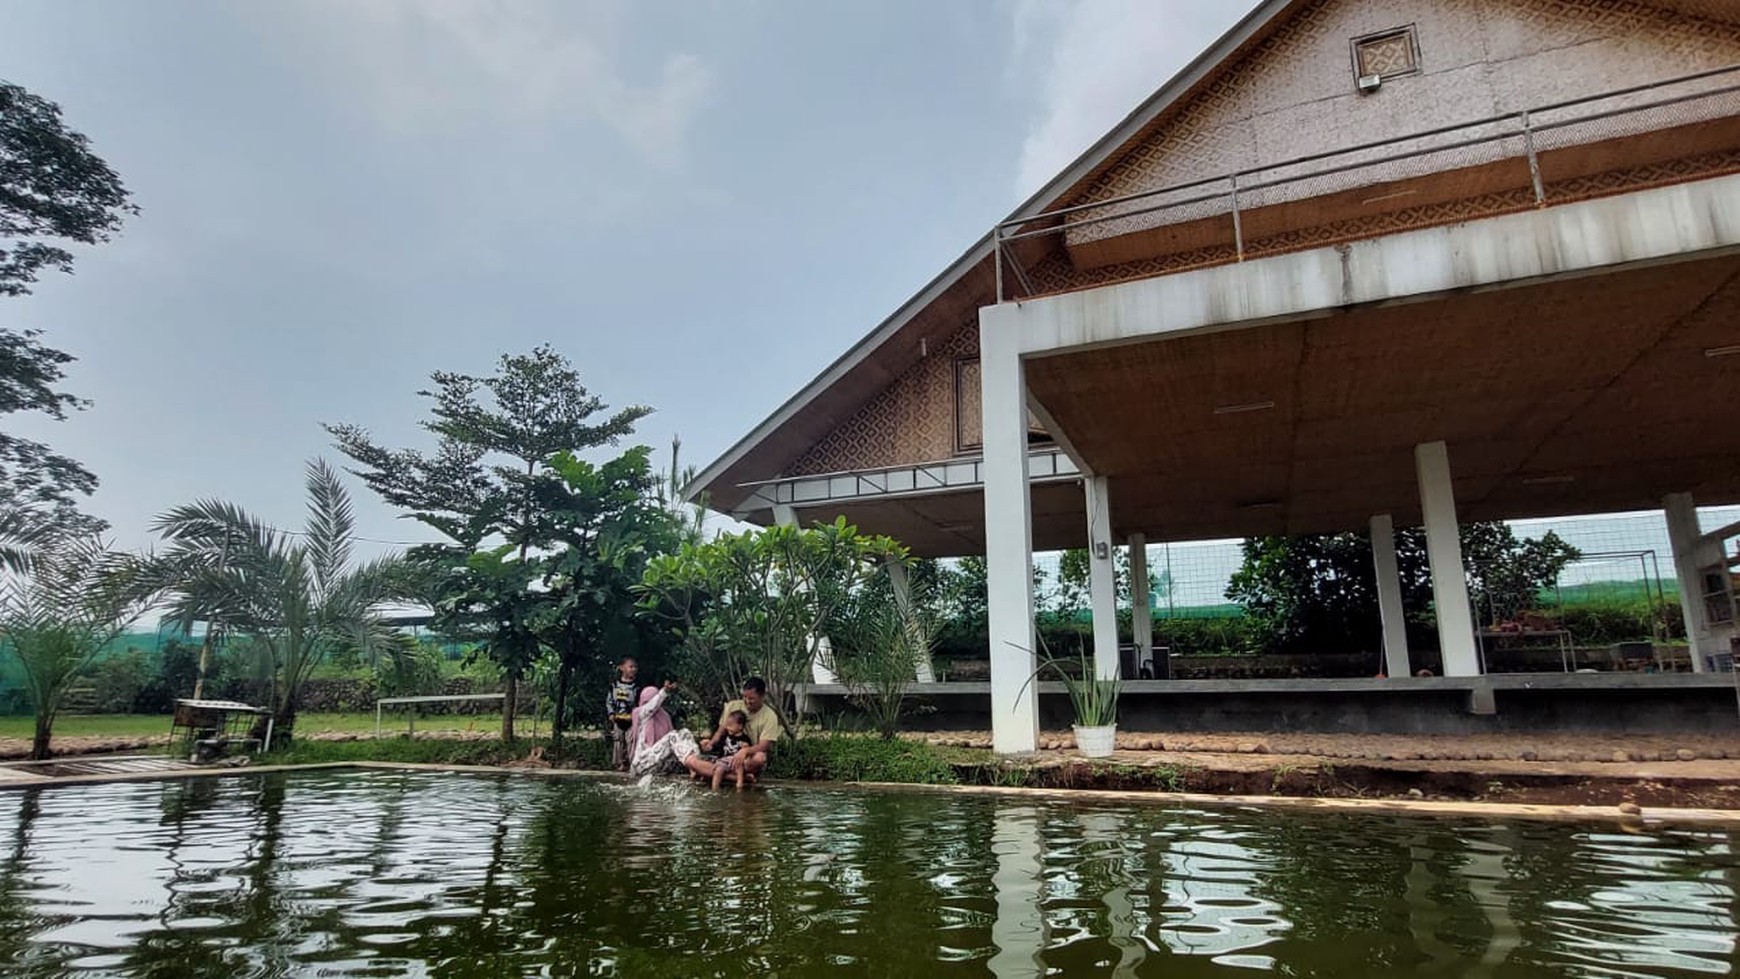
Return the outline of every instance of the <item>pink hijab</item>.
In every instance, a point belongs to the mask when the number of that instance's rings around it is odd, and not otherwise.
[[[662,707],[651,713],[643,724],[641,711],[637,709],[631,723],[630,742],[637,752],[640,747],[653,744],[673,730],[673,723],[671,717]],[[647,686],[640,691],[639,704],[643,707],[661,692],[659,687]]]

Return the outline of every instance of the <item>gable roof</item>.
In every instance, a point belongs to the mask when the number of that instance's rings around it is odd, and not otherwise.
[[[946,319],[946,331],[924,322],[924,314],[941,303],[974,309],[995,301],[992,239],[989,233],[975,242],[945,270],[697,475],[683,491],[690,500],[705,492],[716,509],[733,513],[752,493],[742,483],[772,479],[919,359],[920,337],[935,340],[958,327],[960,319]],[[1168,114],[1229,63],[1269,36],[1290,14],[1316,0],[1265,0],[1137,107],[1053,179],[1012,211],[1001,225],[1036,216],[1076,198],[1097,177],[1167,122]],[[1731,0],[1637,0],[1642,4],[1702,18],[1740,23],[1740,5]]]
[[[959,289],[976,268],[989,267],[992,254],[991,234],[985,234],[927,285],[702,471],[683,492],[690,500],[705,492],[718,510],[733,511],[749,494],[739,483],[771,478],[852,411],[881,389],[881,383],[862,393],[839,391],[840,397],[830,397],[846,377],[870,360],[932,303],[949,291]],[[1248,43],[1285,10],[1306,0],[1266,0],[1059,174],[1010,213],[1008,221],[1039,213],[1054,205],[1139,134],[1171,104],[1201,81],[1214,67]],[[801,414],[814,411],[827,420],[818,436],[791,430]]]

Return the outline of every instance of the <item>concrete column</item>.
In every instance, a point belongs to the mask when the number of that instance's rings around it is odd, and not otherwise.
[[[1153,638],[1151,601],[1147,560],[1147,546],[1144,534],[1132,534],[1128,540],[1132,603],[1132,622],[1133,644],[1136,651],[1133,678],[1139,677],[1141,665],[1152,655]]]
[[[1095,675],[1105,679],[1116,679],[1120,675],[1118,631],[1108,480],[1103,476],[1089,476],[1084,481],[1088,527],[1088,542],[1090,599],[1094,644]]]
[[[782,527],[798,527],[798,522],[794,508],[788,504],[773,504],[772,511],[775,525]]]
[[[1478,676],[1482,673],[1474,633],[1474,623],[1460,547],[1459,530],[1446,443],[1439,441],[1415,446],[1416,464],[1426,534],[1429,565],[1431,570],[1437,625],[1445,676]]]
[[[1690,654],[1694,672],[1706,672],[1705,656],[1710,652],[1712,645],[1704,614],[1702,581],[1700,571],[1701,529],[1693,497],[1688,493],[1674,493],[1664,498],[1664,508]]]
[[[1037,644],[1033,603],[1031,503],[1029,485],[1025,378],[1018,347],[1018,331],[996,321],[1007,307],[993,306],[980,310],[981,392],[985,526],[991,676],[993,747],[999,754],[1035,751],[1038,732],[1037,685],[1031,681],[1036,668]]]
[[[1371,517],[1370,532],[1376,586],[1382,626],[1382,638],[1386,676],[1394,678],[1411,676],[1412,671],[1407,643],[1404,612],[1392,517],[1386,514]]]

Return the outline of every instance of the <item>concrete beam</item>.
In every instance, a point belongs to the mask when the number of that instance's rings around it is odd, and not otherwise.
[[[1091,476],[1084,480],[1088,529],[1088,548],[1090,604],[1092,620],[1095,673],[1101,679],[1117,679],[1120,674],[1118,631],[1115,585],[1115,575],[1108,479],[1103,476]]]
[[[1740,175],[1692,182],[1317,249],[1000,305],[999,328],[1018,332],[1021,352],[1028,355],[1329,315],[1353,305],[1418,301],[1461,291],[1514,286],[1629,266],[1655,264],[1740,248]]]
[[[1412,671],[1407,641],[1404,612],[1392,517],[1386,514],[1371,517],[1370,532],[1375,578],[1382,628],[1382,641],[1386,676],[1393,678],[1409,677]]]
[[[999,328],[996,306],[981,310],[980,342],[984,501],[992,703],[993,748],[1000,753],[1021,753],[1036,750],[1039,716],[1034,682],[1037,643],[1033,605],[1031,496],[1029,487],[1027,403],[1024,372],[1014,333]]]
[[[1459,530],[1446,443],[1439,441],[1416,446],[1416,464],[1433,586],[1435,613],[1445,676],[1478,676],[1483,672],[1474,634],[1474,623],[1460,547]]]

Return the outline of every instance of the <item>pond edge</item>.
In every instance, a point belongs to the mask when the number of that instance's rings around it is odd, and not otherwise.
[[[1628,814],[1611,807],[1397,799],[1359,799],[1262,795],[1226,795],[1145,790],[1076,789],[871,782],[826,782],[771,780],[765,784],[771,788],[866,788],[887,791],[1069,802],[1306,810],[1331,813],[1526,820],[1544,822],[1613,824],[1626,831],[1667,827],[1740,829],[1740,810],[1650,808]],[[236,766],[49,777],[0,782],[0,791],[169,780],[173,779],[341,770],[398,771],[525,776],[550,779],[573,778],[627,784],[634,780],[618,773],[586,770],[380,761],[339,761],[282,765]]]

